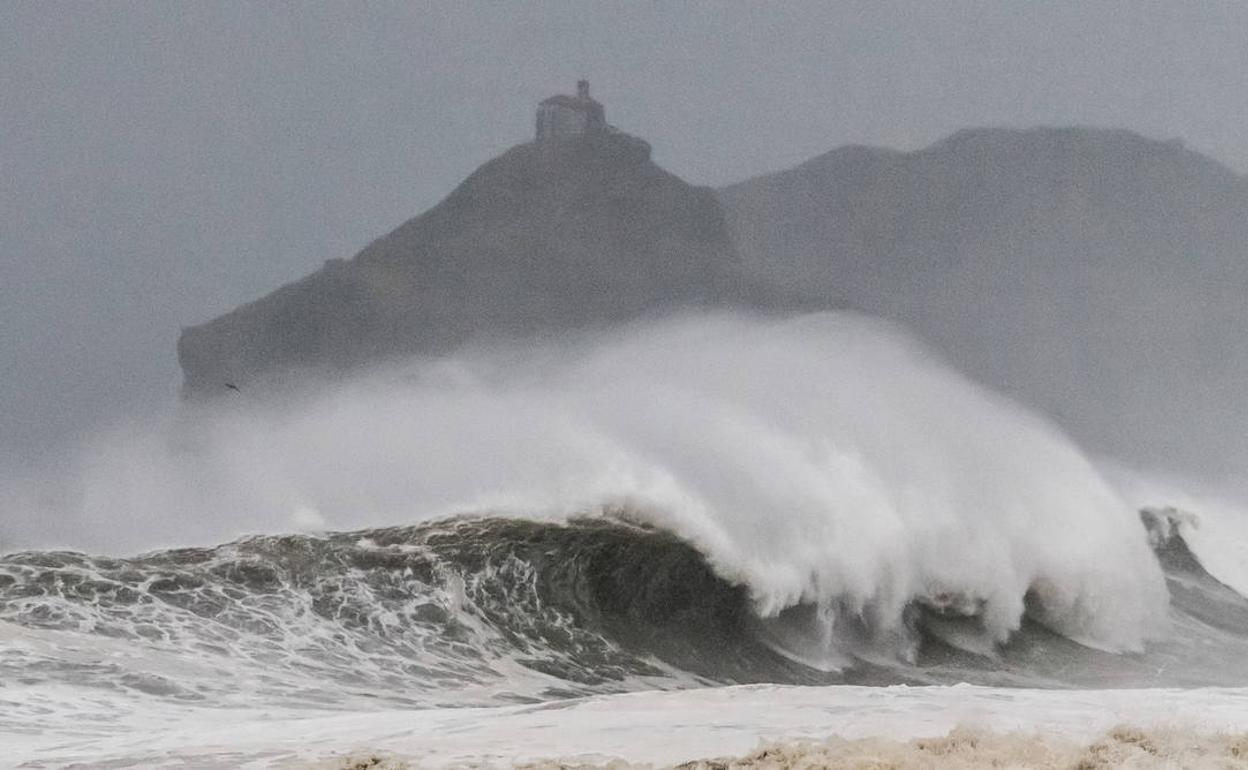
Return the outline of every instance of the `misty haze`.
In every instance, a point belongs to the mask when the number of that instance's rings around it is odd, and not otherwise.
[[[366,768],[539,766],[844,767],[1248,767],[1248,133],[1248,8],[1237,5],[1002,3],[160,5],[0,4],[0,749],[2,767]]]

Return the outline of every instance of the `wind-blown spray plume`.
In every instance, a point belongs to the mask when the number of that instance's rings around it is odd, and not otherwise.
[[[987,654],[1019,628],[1025,615],[1084,645],[1112,651],[1137,650],[1164,614],[1167,591],[1136,515],[1059,430],[957,375],[892,327],[849,314],[821,314],[781,321],[714,315],[637,325],[616,333],[509,354],[482,351],[451,361],[418,363],[311,395],[283,408],[230,404],[162,430],[111,438],[85,458],[77,542],[91,547],[91,537],[126,547],[151,544],[151,538],[210,541],[249,531],[334,528],[414,522],[462,512],[557,520],[610,510],[634,523],[666,530],[698,551],[721,580],[744,587],[769,642],[805,663],[835,670],[846,650],[870,648],[912,657],[917,621],[952,645]]]

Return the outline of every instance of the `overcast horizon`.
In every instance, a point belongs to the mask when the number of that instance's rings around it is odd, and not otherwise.
[[[693,183],[719,185],[786,168],[850,142],[914,149],[970,126],[1088,125],[1126,128],[1157,139],[1175,138],[1242,173],[1248,169],[1248,88],[1248,5],[1056,4],[1025,8],[1008,3],[719,5],[699,3],[583,7],[576,3],[543,6],[352,4],[318,5],[229,3],[205,5],[11,3],[0,7],[0,261],[0,463],[30,456],[106,421],[173,401],[179,380],[174,344],[181,326],[199,323],[314,270],[327,259],[350,257],[372,240],[437,202],[482,162],[531,136],[535,103],[586,76],[614,124],[653,143],[657,163]]]

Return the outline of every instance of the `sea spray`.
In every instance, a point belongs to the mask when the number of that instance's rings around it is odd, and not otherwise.
[[[897,640],[899,653],[911,641],[916,600],[949,615],[970,606],[975,649],[989,649],[1017,631],[1025,614],[1083,644],[1113,651],[1138,649],[1164,615],[1166,588],[1135,514],[1070,442],[1050,424],[969,382],[890,325],[839,312],[782,320],[716,315],[677,318],[533,348],[526,356],[478,349],[452,360],[395,367],[276,406],[246,391],[170,425],[130,429],[102,438],[80,458],[78,478],[44,481],[78,488],[82,505],[72,517],[72,545],[113,549],[219,540],[245,532],[282,532],[323,521],[328,528],[413,522],[466,511],[553,519],[623,505],[635,521],[674,533],[699,551],[722,580],[745,587],[758,617],[779,619],[795,607],[816,607],[801,633],[828,649]]]

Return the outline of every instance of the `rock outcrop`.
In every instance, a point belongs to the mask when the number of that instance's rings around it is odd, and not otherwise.
[[[1024,130],[982,129],[964,131],[912,154],[864,147],[840,148],[787,171],[746,181],[719,191],[736,242],[752,271],[791,294],[850,305],[903,322],[942,350],[970,374],[1043,409],[1090,448],[1134,460],[1202,471],[1241,469],[1248,460],[1248,409],[1241,408],[1248,369],[1248,181],[1177,142],[1152,141],[1125,131],[1068,128]]]
[[[469,343],[596,327],[687,307],[854,307],[902,322],[933,343],[969,374],[1047,412],[1090,449],[1141,463],[1205,472],[1241,470],[1248,462],[1248,409],[1241,409],[1248,358],[1248,180],[1176,142],[1151,141],[1130,132],[1072,128],[966,130],[928,148],[908,153],[865,147],[843,147],[788,170],[713,191],[690,186],[652,163],[645,142],[607,130],[518,146],[482,166],[441,203],[373,243],[351,260],[331,260],[322,270],[206,324],[185,330],[178,344],[188,398],[221,393],[227,381],[247,389],[335,374],[410,354],[441,354]]]
[[[248,388],[349,371],[399,356],[442,353],[468,342],[598,326],[685,307],[759,304],[765,293],[744,275],[715,195],[709,189],[690,186],[651,162],[647,143],[622,133],[598,132],[582,138],[520,145],[483,165],[438,205],[369,245],[351,260],[332,260],[316,273],[205,324],[184,330],[177,346],[187,398],[222,393],[226,382]]]

